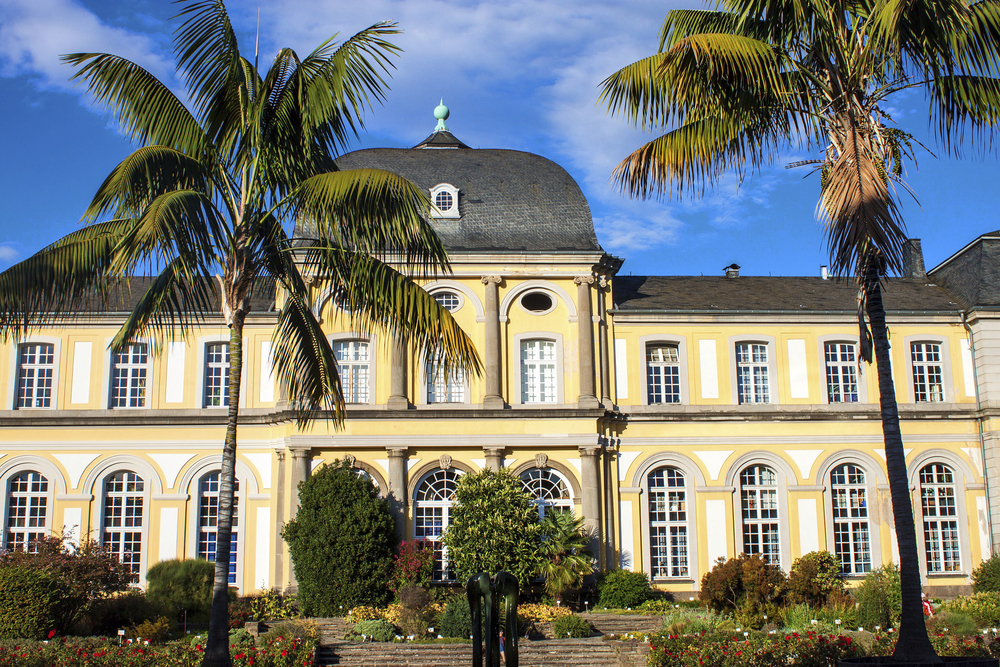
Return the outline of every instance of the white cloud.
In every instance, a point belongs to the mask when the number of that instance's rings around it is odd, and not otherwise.
[[[615,254],[641,250],[651,250],[659,247],[676,244],[684,224],[674,217],[670,209],[661,209],[656,212],[631,210],[609,215],[596,215],[594,219],[595,227],[602,245],[609,252]]]
[[[0,0],[0,75],[9,76],[28,75],[34,77],[43,88],[69,90],[74,86],[68,81],[73,71],[59,59],[62,54],[80,52],[106,52],[123,56],[141,65],[160,78],[169,77],[173,70],[172,62],[160,54],[157,42],[149,36],[104,24],[92,12],[73,0]]]
[[[12,263],[20,257],[20,252],[11,246],[5,245],[0,245],[0,262],[7,263]]]

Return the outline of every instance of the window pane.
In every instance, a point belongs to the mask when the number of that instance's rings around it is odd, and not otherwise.
[[[674,345],[648,345],[647,350],[647,400],[648,404],[681,403],[680,376],[680,368],[678,346]]]
[[[52,408],[52,386],[54,370],[54,345],[40,343],[24,344],[20,348],[18,371],[18,391],[16,407],[20,409],[33,408]]]
[[[544,340],[528,340],[521,342],[520,348],[521,358],[521,387],[522,403],[555,403],[557,399],[556,376],[556,345],[554,341]]]
[[[125,346],[120,352],[113,354],[112,389],[112,408],[140,408],[146,406],[146,388],[148,365],[148,352],[146,343],[139,343]]]
[[[762,343],[741,343],[736,346],[737,374],[737,398],[739,404],[769,403],[769,377],[767,345]]]
[[[336,341],[333,347],[339,370],[342,390],[345,402],[355,404],[362,404],[369,403],[369,345],[367,341],[360,340]]]
[[[958,524],[956,520],[949,518],[957,516],[956,490],[953,473],[949,467],[939,463],[933,463],[922,468],[919,474],[924,534],[926,564],[928,573],[953,572],[961,570]]]
[[[777,474],[773,469],[762,465],[754,465],[746,468],[740,473],[741,495],[741,505],[743,528],[743,551],[748,554],[758,554],[767,562],[780,565],[780,524],[777,481]]]
[[[647,477],[649,494],[648,507],[648,516],[650,535],[650,559],[653,578],[687,577],[689,573],[688,560],[688,519],[685,481],[682,471],[672,467],[664,467],[653,471]]]
[[[216,472],[203,477],[199,485],[199,505],[197,555],[215,563],[217,550],[217,540],[220,500],[220,473]],[[234,482],[234,499],[233,516],[230,545],[229,574],[229,583],[235,584],[238,558],[239,492],[240,485],[238,478]]]

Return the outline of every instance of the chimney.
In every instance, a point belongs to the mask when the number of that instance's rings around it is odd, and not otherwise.
[[[903,267],[902,277],[906,278],[922,280],[926,279],[926,272],[920,239],[908,239],[903,245],[902,251]]]
[[[821,265],[820,270],[822,280],[827,280],[828,278],[828,266],[826,265]]]
[[[724,268],[726,278],[738,278],[740,266],[734,263]]]

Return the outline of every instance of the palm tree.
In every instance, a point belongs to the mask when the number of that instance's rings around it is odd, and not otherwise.
[[[391,332],[421,354],[442,353],[446,364],[479,372],[480,364],[472,343],[445,311],[411,279],[450,268],[445,250],[423,215],[428,198],[411,182],[380,170],[339,171],[333,159],[362,124],[360,114],[382,100],[391,57],[399,50],[386,39],[398,31],[393,23],[377,23],[337,45],[332,37],[303,59],[290,49],[281,50],[266,73],[241,55],[223,0],[186,0],[178,16],[183,22],[175,33],[176,66],[186,82],[191,110],[169,88],[139,66],[112,54],[86,53],[64,56],[97,101],[113,111],[125,135],[140,146],[113,170],[100,187],[83,216],[86,225],[0,275],[0,336],[9,339],[78,309],[80,302],[97,297],[107,303],[134,286],[137,273],[156,273],[110,345],[117,350],[143,335],[177,333],[207,317],[221,291],[221,309],[230,331],[229,412],[222,459],[215,584],[204,665],[229,665],[227,592],[244,322],[256,290],[276,290],[279,311],[274,333],[275,371],[300,425],[320,416],[341,423],[345,407],[333,349],[310,309],[310,283],[334,286],[357,326]],[[309,241],[292,239],[288,232],[294,220],[307,221],[313,232]]]
[[[818,150],[820,158],[810,162],[821,173],[819,213],[826,225],[833,272],[858,281],[862,357],[870,363],[873,345],[878,373],[884,442],[903,581],[902,617],[896,659],[937,661],[922,619],[917,545],[891,372],[882,296],[883,279],[902,270],[906,233],[897,202],[897,186],[908,191],[902,179],[904,162],[913,160],[913,137],[893,125],[885,104],[895,93],[914,88],[925,91],[941,142],[956,153],[967,128],[973,140],[990,135],[1000,118],[999,2],[988,0],[970,4],[965,0],[858,0],[848,3],[830,0],[720,0],[717,10],[677,10],[669,12],[661,30],[659,52],[618,71],[603,82],[602,103],[637,127],[663,134],[626,157],[614,171],[617,186],[636,197],[700,194],[725,175],[739,180],[776,161],[783,150]]]
[[[540,550],[543,560],[539,567],[538,573],[545,578],[545,589],[555,600],[558,605],[563,593],[568,589],[579,587],[585,577],[593,572],[593,556],[586,548],[591,538],[586,533],[583,526],[584,518],[575,518],[572,511],[550,511],[542,522]]]

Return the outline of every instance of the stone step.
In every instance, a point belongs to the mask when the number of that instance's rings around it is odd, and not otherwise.
[[[316,660],[319,666],[370,667],[466,667],[470,662],[471,644],[412,644],[340,642],[321,646]],[[586,639],[524,641],[519,644],[520,664],[524,667],[575,667],[579,665],[593,665],[597,667],[614,667],[620,664],[618,656],[621,650],[617,642],[609,642],[595,637]]]

